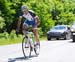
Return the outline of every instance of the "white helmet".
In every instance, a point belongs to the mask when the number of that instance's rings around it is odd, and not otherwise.
[[[28,7],[26,5],[22,5],[24,6],[21,6],[21,10],[23,11],[28,10]]]

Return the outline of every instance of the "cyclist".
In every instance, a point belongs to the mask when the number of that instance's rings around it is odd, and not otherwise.
[[[35,45],[39,44],[39,39],[37,31],[37,29],[36,29],[39,24],[40,24],[40,20],[38,16],[31,10],[29,10],[29,9],[26,5],[22,5],[24,6],[21,6],[21,10],[18,21],[17,29],[19,32],[20,28],[22,17],[26,18],[25,22],[23,23],[22,30],[22,31],[25,36],[27,31],[26,30],[29,25],[33,26],[32,27],[32,30],[34,34],[35,38]]]

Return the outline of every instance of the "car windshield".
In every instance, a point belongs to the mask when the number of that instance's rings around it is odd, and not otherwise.
[[[55,27],[54,28],[54,29],[58,30],[62,30],[67,28],[64,26],[57,26]]]

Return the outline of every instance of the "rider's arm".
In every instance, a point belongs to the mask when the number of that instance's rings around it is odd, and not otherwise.
[[[17,29],[20,30],[20,28],[22,17],[19,16],[18,20]]]
[[[20,30],[21,21],[22,19],[23,13],[21,12],[19,16],[17,25],[17,29]]]
[[[38,16],[35,16],[35,18],[38,26],[39,24],[40,26],[40,20]]]

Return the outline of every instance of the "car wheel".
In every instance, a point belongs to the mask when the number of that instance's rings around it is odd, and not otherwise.
[[[65,34],[65,36],[64,40],[68,40],[68,34]]]
[[[65,36],[64,40],[68,40],[71,39],[71,34],[69,33],[67,34],[65,34]]]
[[[56,40],[59,40],[59,38],[56,38]]]
[[[68,32],[67,36],[67,40],[70,40],[72,37],[72,33],[70,32]]]
[[[51,38],[47,38],[47,40],[51,40]]]
[[[72,37],[72,33],[70,31],[68,34],[69,39],[73,38]]]

